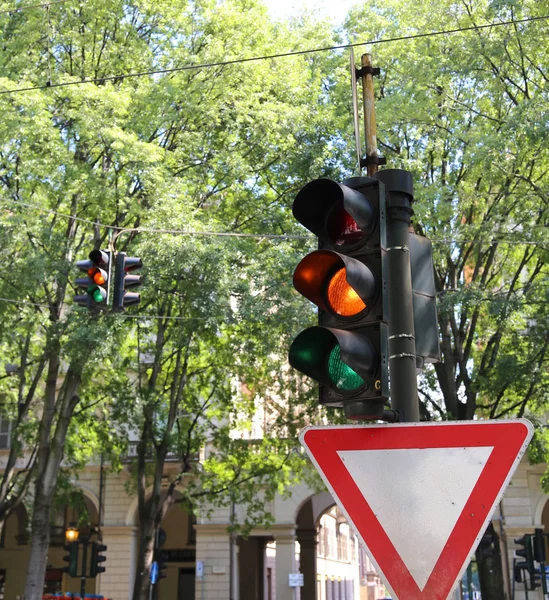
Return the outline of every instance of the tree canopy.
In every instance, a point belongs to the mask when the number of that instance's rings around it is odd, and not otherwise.
[[[355,171],[348,51],[331,47],[365,41],[382,73],[376,84],[379,146],[390,167],[410,169],[416,183],[415,229],[433,239],[443,361],[422,377],[420,398],[425,419],[543,415],[547,405],[548,356],[547,242],[549,149],[547,131],[548,53],[542,3],[441,1],[418,8],[400,0],[356,6],[339,29],[306,14],[287,22],[273,22],[259,0],[140,1],[96,0],[83,4],[69,1],[0,13],[0,109],[0,246],[6,267],[0,271],[1,344],[6,374],[0,378],[1,416],[13,422],[12,447],[0,485],[0,524],[19,501],[33,506],[33,532],[46,531],[58,474],[71,478],[92,455],[105,454],[115,469],[131,438],[138,444],[134,490],[141,500],[143,567],[150,563],[150,542],[167,505],[159,490],[166,455],[176,452],[182,465],[172,484],[186,490],[185,502],[194,507],[237,501],[249,503],[250,527],[265,516],[257,492],[282,492],[302,473],[303,459],[294,451],[296,431],[307,421],[322,418],[312,387],[287,369],[286,354],[293,335],[316,319],[313,309],[291,289],[291,272],[314,241],[292,218],[291,202],[302,184],[317,176],[341,180]],[[141,305],[122,314],[91,315],[73,303],[75,264],[93,248],[112,248],[144,261]],[[241,438],[253,438],[259,414],[267,437],[252,443]],[[27,596],[38,586],[43,559],[37,560]],[[49,538],[34,535],[37,555],[43,556]],[[461,32],[418,36],[453,29]],[[253,59],[296,52],[279,58]]]

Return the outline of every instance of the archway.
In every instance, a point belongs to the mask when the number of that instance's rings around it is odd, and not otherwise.
[[[174,501],[168,509],[163,519],[156,543],[155,560],[162,566],[161,573],[164,577],[160,578],[153,591],[156,599],[170,598],[176,600],[194,598],[196,559],[196,534],[195,529],[196,519],[193,513],[184,508],[182,502],[182,495],[177,489],[174,493]],[[127,518],[127,523],[140,527],[137,500],[132,505]],[[134,539],[135,553],[139,551],[137,538]]]

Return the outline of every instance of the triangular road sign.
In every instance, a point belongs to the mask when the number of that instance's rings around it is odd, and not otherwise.
[[[403,600],[446,600],[462,575],[488,524],[494,508],[499,501],[533,434],[533,426],[524,419],[513,420],[309,427],[301,432],[300,439],[335,500],[359,536],[394,597]]]

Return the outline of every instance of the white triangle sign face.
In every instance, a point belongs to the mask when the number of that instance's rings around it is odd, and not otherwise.
[[[524,419],[513,420],[314,427],[307,428],[301,432],[300,439],[337,503],[355,529],[394,597],[403,600],[446,600],[459,580],[533,434],[533,426]]]

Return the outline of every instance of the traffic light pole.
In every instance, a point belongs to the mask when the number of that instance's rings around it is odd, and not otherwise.
[[[409,230],[411,221],[413,196],[413,180],[410,172],[396,169],[388,169],[377,172],[375,177],[385,185],[387,204],[387,248],[388,278],[389,342],[389,363],[391,408],[399,413],[399,422],[416,422],[420,421],[417,385],[413,300],[409,243]]]
[[[82,540],[83,554],[82,560],[81,581],[81,587],[80,592],[81,600],[84,600],[85,596],[86,580],[87,576],[86,569],[87,558],[88,540]]]
[[[389,360],[391,408],[398,413],[398,421],[403,422],[416,422],[420,421],[417,391],[416,357],[412,282],[411,271],[409,232],[411,222],[413,195],[413,180],[410,172],[394,169],[378,171],[378,165],[386,163],[384,159],[378,156],[377,145],[373,76],[379,74],[379,69],[372,67],[371,55],[365,53],[361,59],[361,70],[356,74],[362,77],[364,116],[364,129],[367,153],[365,164],[368,176],[373,177],[384,183],[386,192],[387,231],[388,299],[389,325]]]

